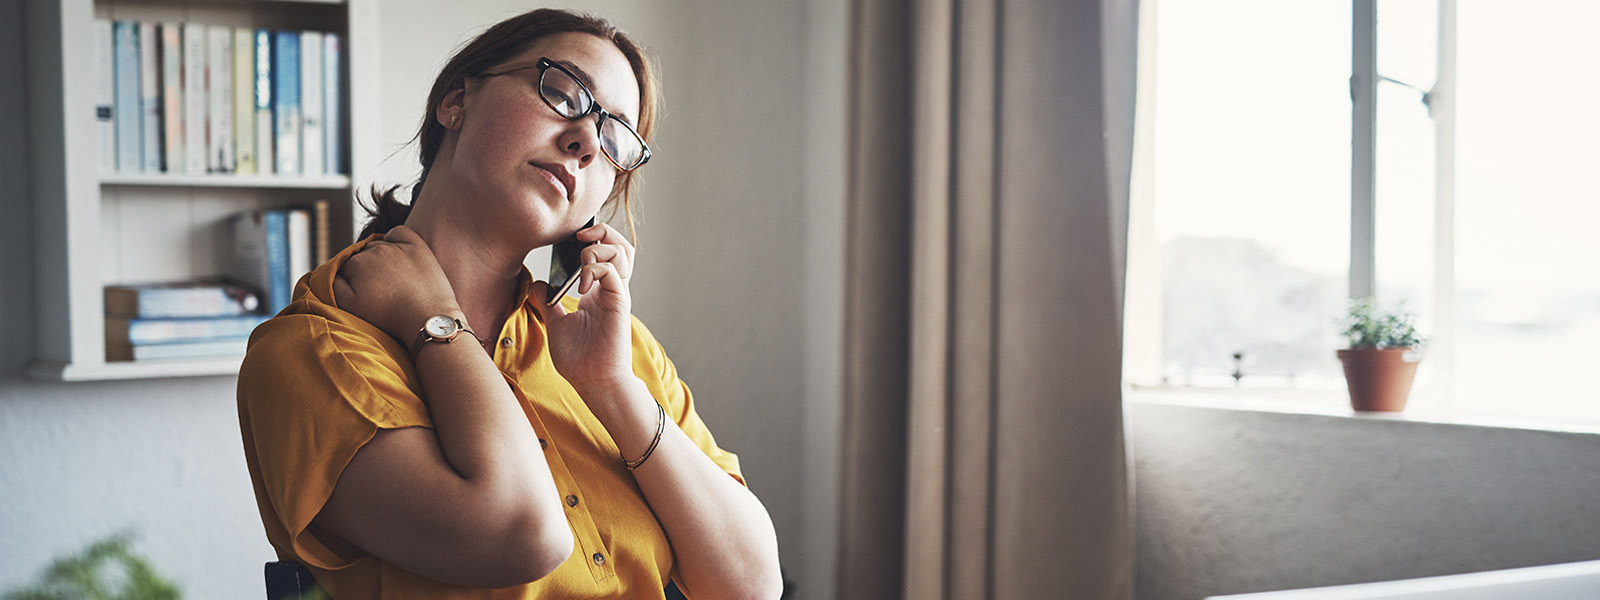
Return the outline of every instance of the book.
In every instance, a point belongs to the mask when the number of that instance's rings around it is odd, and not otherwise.
[[[295,208],[286,212],[286,242],[288,253],[288,272],[287,279],[291,286],[312,269],[313,265],[312,258],[314,247],[312,236],[311,209]]]
[[[104,300],[106,315],[139,318],[163,318],[232,316],[256,313],[261,307],[260,291],[219,281],[196,280],[145,284],[105,286]]]
[[[273,33],[272,56],[272,82],[274,134],[274,150],[276,154],[276,172],[285,175],[299,175],[302,171],[300,151],[302,120],[299,84],[300,52],[299,33],[295,31],[277,31]]]
[[[263,290],[264,314],[275,314],[288,305],[293,281],[290,274],[287,217],[287,210],[255,210],[234,215],[229,224],[231,236],[231,277],[238,283]]]
[[[254,94],[254,45],[253,30],[247,27],[236,27],[232,29],[233,41],[233,82],[232,86],[234,97],[233,110],[235,161],[235,173],[254,174],[256,170],[256,158]]]
[[[130,173],[141,171],[143,165],[142,148],[140,100],[138,27],[135,21],[117,20],[114,26],[114,41],[115,63],[114,74],[115,96],[113,114],[115,122],[118,171]]]
[[[184,145],[184,123],[182,38],[179,23],[161,23],[162,94],[163,160],[164,171],[171,173],[186,173],[186,159]]]
[[[253,95],[256,128],[255,132],[256,151],[255,158],[257,171],[262,174],[269,174],[275,171],[274,134],[273,117],[271,31],[264,29],[253,29],[255,61]]]
[[[114,173],[117,168],[117,149],[114,110],[116,92],[115,81],[115,48],[111,21],[103,19],[94,19],[93,24],[93,35],[95,48],[96,70],[96,101],[95,112],[100,144],[100,173]]]
[[[162,170],[162,142],[163,133],[161,125],[162,107],[161,63],[158,53],[160,37],[154,22],[139,22],[140,54],[140,109],[141,121],[140,130],[142,150],[141,172],[157,173]]]
[[[140,345],[126,344],[107,344],[107,361],[131,361],[242,356],[246,353],[248,337],[211,340]]]
[[[329,222],[330,214],[330,202],[325,199],[319,199],[314,201],[312,209],[313,241],[312,262],[314,267],[327,262],[331,257],[330,237],[331,227]]]
[[[215,173],[232,173],[235,169],[232,116],[233,112],[233,55],[232,45],[233,37],[231,27],[214,25],[207,27],[207,58],[206,62],[208,105],[207,112],[207,123],[208,171]]]
[[[321,32],[305,31],[300,34],[300,83],[302,124],[301,139],[302,145],[301,160],[302,174],[309,176],[319,176],[324,174],[324,124],[322,60],[323,42]]]
[[[323,92],[324,96],[323,119],[325,172],[329,174],[343,173],[342,146],[343,137],[342,128],[343,123],[340,87],[342,83],[341,71],[342,59],[339,34],[329,32],[324,34],[323,67]],[[324,257],[318,264],[326,261]]]
[[[267,315],[250,314],[235,316],[196,318],[175,318],[153,319],[110,316],[106,318],[106,345],[139,345],[197,341],[211,341],[230,338],[247,338],[256,326],[268,319]]]
[[[207,49],[206,26],[192,23],[184,23],[181,28],[183,50],[184,116],[185,173],[202,174],[207,171],[208,162],[207,135],[206,131],[207,113],[205,71]]]

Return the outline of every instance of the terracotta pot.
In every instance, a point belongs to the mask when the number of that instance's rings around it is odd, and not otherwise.
[[[1337,356],[1342,362],[1353,409],[1359,411],[1378,411],[1397,412],[1404,409],[1421,356],[1414,348],[1390,348],[1386,349],[1346,349],[1337,351]]]

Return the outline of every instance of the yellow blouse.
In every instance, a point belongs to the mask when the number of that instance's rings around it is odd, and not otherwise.
[[[672,548],[610,436],[572,387],[555,371],[545,347],[545,331],[529,296],[532,278],[524,269],[521,295],[525,298],[495,338],[494,359],[538,435],[576,541],[574,554],[548,576],[526,585],[500,589],[460,588],[411,573],[364,552],[344,550],[353,546],[310,524],[329,497],[346,463],[380,429],[433,425],[408,350],[377,328],[338,308],[332,288],[334,273],[375,235],[351,246],[298,282],[290,306],[254,331],[238,378],[238,408],[246,458],[267,537],[281,559],[304,563],[333,598],[436,599],[578,598],[661,598],[668,578],[675,576]],[[691,395],[658,343],[636,318],[632,330],[633,368],[669,416],[719,467],[743,483],[736,455],[720,449],[693,407]],[[567,310],[574,310],[576,300],[567,298]]]

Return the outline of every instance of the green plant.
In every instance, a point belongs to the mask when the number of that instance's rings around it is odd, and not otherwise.
[[[5,593],[4,600],[177,600],[181,595],[176,585],[156,573],[142,557],[130,549],[131,533],[119,533],[94,543],[79,554],[58,558],[48,567],[37,585]]]
[[[1370,297],[1351,301],[1343,323],[1344,329],[1342,333],[1352,349],[1412,348],[1422,345],[1425,340],[1418,333],[1414,325],[1415,315],[1405,309],[1403,305],[1393,310],[1385,310],[1377,307]]]

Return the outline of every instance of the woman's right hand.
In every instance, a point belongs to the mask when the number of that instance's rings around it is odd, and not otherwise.
[[[333,285],[336,306],[374,325],[408,348],[425,320],[430,316],[444,314],[461,317],[461,311],[451,286],[431,249],[415,231],[401,224],[390,230],[382,240],[374,240],[349,258],[336,274]]]

